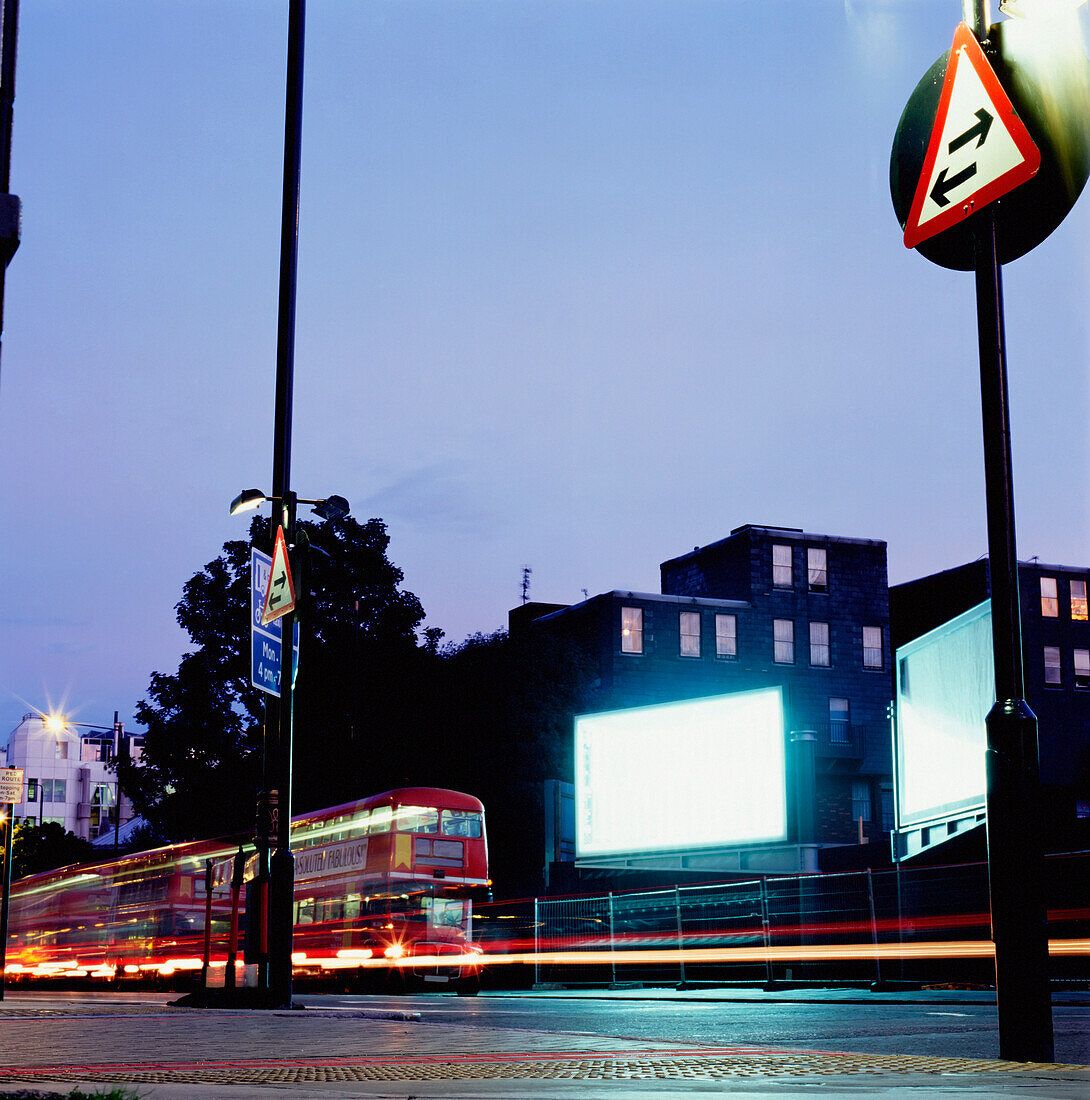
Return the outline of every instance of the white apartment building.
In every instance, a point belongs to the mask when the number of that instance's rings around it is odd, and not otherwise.
[[[10,734],[7,747],[0,755],[0,763],[24,770],[24,800],[11,807],[14,821],[55,822],[81,838],[91,841],[112,833],[119,823],[123,825],[133,817],[132,805],[122,793],[119,807],[117,775],[109,765],[119,753],[126,750],[138,759],[143,738],[127,734],[118,722],[112,727],[95,727],[82,734],[77,724],[50,722],[36,713],[29,713]]]

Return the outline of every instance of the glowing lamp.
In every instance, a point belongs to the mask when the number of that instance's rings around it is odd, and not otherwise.
[[[1028,19],[1049,18],[1072,12],[1083,5],[1087,0],[1002,0],[999,6],[1000,11],[1009,16]]]

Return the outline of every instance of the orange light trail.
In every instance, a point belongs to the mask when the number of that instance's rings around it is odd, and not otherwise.
[[[578,951],[518,952],[510,954],[486,954],[480,961],[489,966],[510,964],[569,965],[627,965],[650,964],[667,965],[713,963],[747,963],[770,962],[943,958],[994,958],[995,948],[991,941],[968,940],[964,941],[936,941],[905,944],[826,944],[782,946],[712,947],[682,949],[628,949],[621,951]],[[1090,939],[1049,940],[1050,955],[1058,957],[1090,955]]]

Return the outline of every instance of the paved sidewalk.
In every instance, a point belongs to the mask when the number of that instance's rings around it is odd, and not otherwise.
[[[47,1000],[11,993],[0,1005],[0,1097],[29,1089],[66,1096],[77,1084],[86,1090],[124,1084],[147,1100],[242,1100],[263,1096],[407,1098],[441,1097],[465,1100],[538,1097],[553,1100],[606,1096],[613,1100],[676,1100],[696,1094],[792,1096],[811,1095],[820,1085],[823,1100],[913,1092],[931,1097],[1010,1096],[1026,1093],[1048,1100],[1073,1100],[1090,1095],[1090,1068],[912,1056],[885,1056],[726,1045],[702,1046],[506,1028],[484,1028],[432,1022],[417,1013],[359,1010],[239,1011],[170,1008],[162,999],[122,998],[106,1003],[58,995]]]

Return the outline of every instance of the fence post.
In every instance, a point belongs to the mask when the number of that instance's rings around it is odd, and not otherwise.
[[[875,986],[879,988],[882,984],[881,955],[879,949],[879,945],[872,869],[867,867],[866,874],[872,936],[872,942],[875,950],[876,981]]]
[[[679,887],[675,886],[675,906],[677,930],[678,954],[680,981],[679,988],[686,988],[686,982],[685,965],[683,951],[683,937]]]
[[[767,882],[766,878],[760,878],[760,893],[762,928],[762,936],[765,948],[766,964],[766,988],[774,987],[774,977],[771,953],[769,907],[767,893]]]
[[[608,897],[609,932],[610,938],[610,954],[611,976],[611,983],[615,985],[617,980],[616,971],[615,946],[614,933],[614,917],[613,892],[610,891]]]
[[[534,982],[535,988],[540,982],[539,943],[540,928],[539,909],[539,900],[536,896],[533,900],[534,904]]]

